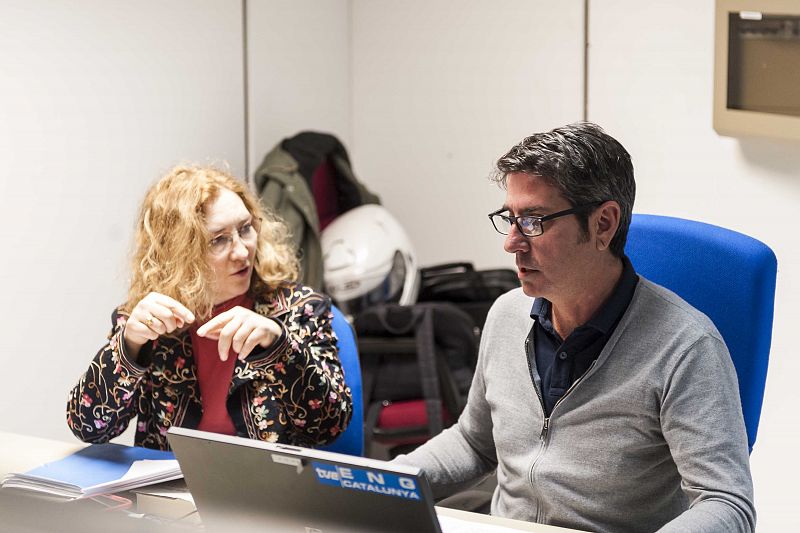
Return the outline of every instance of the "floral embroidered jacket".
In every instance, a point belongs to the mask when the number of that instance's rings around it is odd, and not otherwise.
[[[243,361],[237,360],[228,394],[227,408],[239,436],[310,447],[331,442],[348,425],[352,412],[350,390],[346,385],[338,356],[329,299],[308,287],[298,285],[276,289],[270,299],[256,299],[254,310],[283,324],[283,334],[268,348],[255,350]],[[149,448],[169,449],[165,434],[170,426],[196,428],[203,414],[190,333],[184,330],[165,335],[143,347],[137,364],[126,356],[122,335],[127,316],[118,309],[112,313],[112,329],[108,341],[94,358],[89,368],[71,392],[67,407],[67,422],[74,435],[86,442],[105,442],[121,434],[127,427],[131,419],[138,416],[135,444]]]

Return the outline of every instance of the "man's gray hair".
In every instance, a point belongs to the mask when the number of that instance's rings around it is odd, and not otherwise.
[[[537,133],[525,138],[498,160],[491,179],[505,188],[508,173],[525,173],[539,176],[558,188],[573,207],[581,205],[613,200],[619,204],[621,210],[620,225],[610,244],[610,251],[619,258],[623,255],[635,197],[635,182],[630,155],[618,141],[604,132],[600,126],[587,122],[578,122],[543,133]],[[588,211],[575,213],[585,233],[588,233]]]

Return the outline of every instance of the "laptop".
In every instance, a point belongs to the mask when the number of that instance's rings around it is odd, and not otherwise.
[[[207,531],[314,533],[441,533],[431,490],[422,472],[417,468],[370,459],[183,428],[172,427],[166,437],[178,461],[203,523]]]

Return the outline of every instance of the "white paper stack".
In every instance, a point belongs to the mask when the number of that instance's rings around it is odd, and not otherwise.
[[[181,478],[182,474],[176,460],[171,452],[108,443],[89,446],[60,460],[48,463],[27,472],[9,475],[2,481],[2,487],[36,491],[67,499],[76,499],[122,491],[170,480]]]

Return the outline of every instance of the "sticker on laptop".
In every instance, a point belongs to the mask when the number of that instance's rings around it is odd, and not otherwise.
[[[318,482],[328,485],[342,487],[350,489],[416,500],[422,500],[419,488],[413,478],[391,473],[348,467],[340,467],[314,461],[312,465]]]
[[[300,474],[303,470],[303,463],[301,459],[296,457],[286,456],[281,455],[277,454],[272,454],[272,458],[273,462],[278,463],[296,467],[297,474]]]

